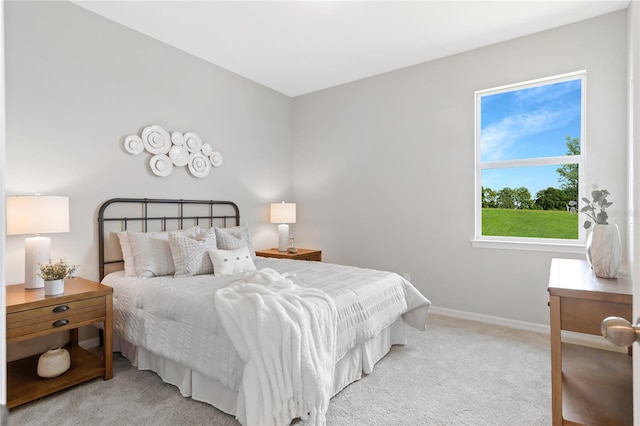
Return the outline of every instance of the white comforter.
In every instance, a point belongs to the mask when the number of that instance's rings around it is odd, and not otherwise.
[[[105,277],[103,283],[114,287],[114,332],[128,342],[193,369],[237,392],[240,388],[244,365],[223,326],[215,307],[215,292],[228,286],[245,274],[217,277],[206,275],[184,278],[162,277],[142,279],[124,276],[118,272]],[[319,288],[330,296],[335,303],[337,314],[335,360],[341,359],[347,351],[377,335],[401,315],[405,322],[419,329],[425,329],[430,302],[407,281],[395,273],[323,263],[276,259],[256,258],[256,268],[271,268],[282,274],[287,272],[296,274],[295,284],[304,288]]]

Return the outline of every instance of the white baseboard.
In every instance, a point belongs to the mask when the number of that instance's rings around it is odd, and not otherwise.
[[[457,310],[432,306],[430,310],[433,314],[474,321],[511,328],[541,333],[545,334],[549,334],[549,325],[528,322],[493,316]]]
[[[84,340],[78,342],[78,346],[82,347],[84,349],[88,349],[95,348],[100,346],[100,338],[98,337],[88,339]]]
[[[434,314],[472,321],[475,321],[498,326],[550,335],[550,325],[544,324],[534,323],[493,316],[432,306],[430,312]],[[562,341],[588,346],[600,348],[618,352],[626,352],[626,348],[622,348],[614,346],[607,341],[601,336],[592,335],[567,331],[562,331]]]

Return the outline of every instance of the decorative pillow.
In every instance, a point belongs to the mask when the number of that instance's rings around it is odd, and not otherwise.
[[[245,246],[234,250],[223,250],[221,249],[209,251],[209,255],[213,264],[214,272],[214,276],[219,276],[252,271],[256,270],[253,260],[249,251],[248,247]]]
[[[185,230],[166,232],[150,232],[144,233],[127,231],[127,235],[133,256],[136,276],[141,277],[150,277],[174,274],[175,269],[171,252],[169,245],[169,234],[173,234],[196,237],[199,231],[198,226]]]
[[[136,276],[134,260],[131,247],[128,238],[126,231],[116,232],[116,234],[119,240],[124,262],[124,268],[125,276]]]
[[[175,268],[175,277],[185,277],[197,275],[210,274],[214,272],[213,266],[207,251],[216,249],[216,235],[214,229],[212,228],[194,238],[187,236],[172,234],[169,235],[169,244]]]
[[[244,246],[248,247],[249,253],[252,258],[256,257],[254,248],[253,248],[251,236],[247,224],[242,224],[244,225],[234,227],[224,228],[215,227],[216,236],[218,244],[218,249],[229,250],[237,249]]]

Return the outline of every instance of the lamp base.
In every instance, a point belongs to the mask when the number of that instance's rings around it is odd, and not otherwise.
[[[44,264],[48,263],[50,255],[50,245],[51,239],[48,237],[42,237],[38,236],[25,239],[25,289],[39,289],[44,287],[44,281],[38,274],[40,271],[39,264]]]
[[[279,240],[278,250],[281,252],[287,252],[289,235],[289,225],[287,224],[279,224],[278,226]]]

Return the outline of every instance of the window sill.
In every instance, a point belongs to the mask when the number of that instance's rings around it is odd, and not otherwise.
[[[503,239],[489,240],[484,239],[480,240],[475,239],[470,242],[473,248],[478,248],[533,251],[539,251],[557,253],[566,253],[583,254],[586,252],[586,248],[585,244],[580,242],[570,243],[558,241],[549,242],[537,241],[507,240]]]

